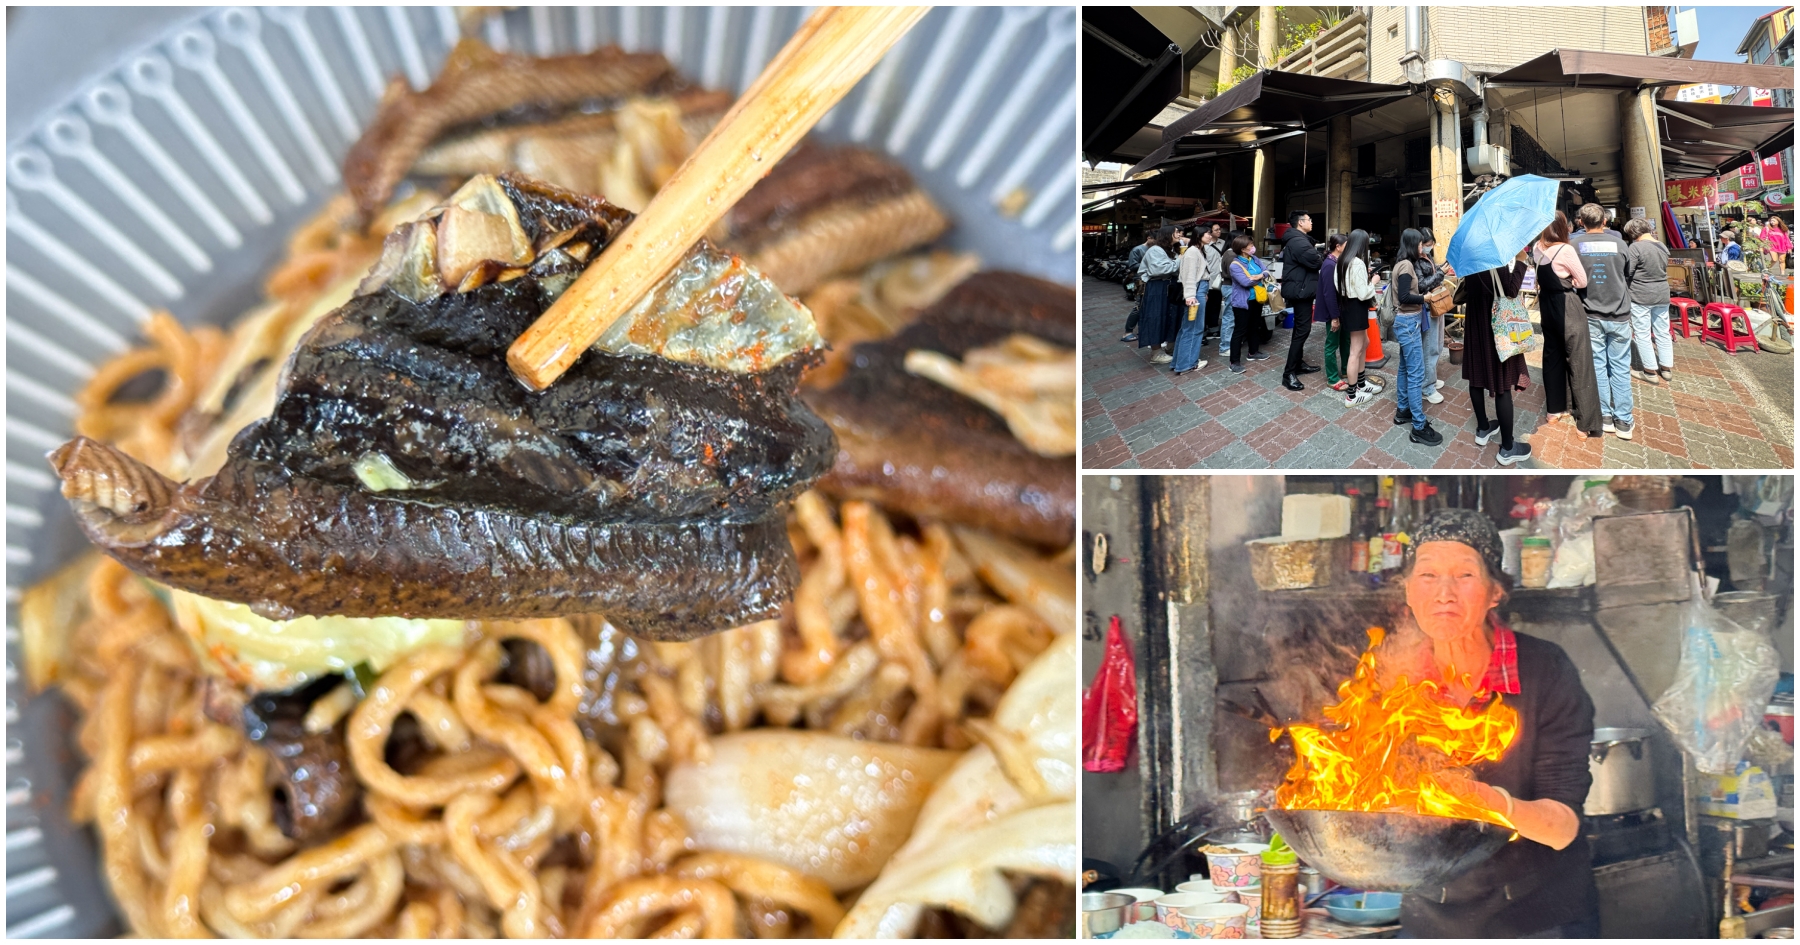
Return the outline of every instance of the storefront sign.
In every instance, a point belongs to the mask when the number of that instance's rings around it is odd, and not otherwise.
[[[1671,180],[1666,182],[1666,195],[1671,206],[1682,207],[1706,207],[1716,205],[1720,200],[1718,189],[1719,181],[1717,177]]]
[[[1761,177],[1765,186],[1779,184],[1786,182],[1780,154],[1775,154],[1763,158],[1761,162]]]
[[[1455,218],[1460,216],[1461,210],[1461,201],[1453,198],[1438,198],[1434,203],[1434,217],[1439,218]]]
[[[1630,219],[1646,219],[1646,208],[1639,206],[1634,206],[1630,208]]]

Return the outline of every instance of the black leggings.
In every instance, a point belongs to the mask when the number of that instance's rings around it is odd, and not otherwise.
[[[1514,413],[1512,392],[1502,389],[1491,391],[1495,401],[1495,410],[1500,429],[1501,449],[1510,449],[1514,444]],[[1488,427],[1488,419],[1485,407],[1486,394],[1490,393],[1483,388],[1471,386],[1470,393],[1474,415],[1480,428]]]
[[[1229,342],[1230,362],[1234,364],[1240,364],[1246,347],[1251,355],[1259,354],[1261,342],[1266,339],[1267,332],[1263,316],[1264,303],[1248,299],[1249,308],[1234,308],[1234,323],[1232,337]]]

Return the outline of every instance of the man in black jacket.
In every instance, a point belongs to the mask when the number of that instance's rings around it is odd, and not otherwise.
[[[1302,211],[1294,211],[1290,216],[1290,227],[1283,238],[1281,292],[1283,298],[1293,309],[1293,326],[1282,383],[1287,389],[1297,391],[1304,389],[1297,375],[1316,372],[1320,369],[1305,364],[1303,358],[1305,343],[1311,328],[1312,312],[1323,255],[1322,251],[1310,238],[1312,223],[1310,215]]]

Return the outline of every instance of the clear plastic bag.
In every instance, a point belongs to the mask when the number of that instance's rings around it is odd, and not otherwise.
[[[1545,518],[1545,527],[1553,537],[1555,547],[1553,563],[1547,588],[1564,588],[1595,584],[1596,580],[1594,544],[1592,522],[1594,518],[1614,514],[1620,506],[1618,499],[1604,482],[1589,479],[1573,482],[1566,498],[1553,502]]]
[[[1681,651],[1674,681],[1653,706],[1655,715],[1701,771],[1713,774],[1732,774],[1761,722],[1780,671],[1780,657],[1765,635],[1748,630],[1723,616],[1705,600],[1697,574],[1691,577],[1692,595],[1687,605]]]
[[[1086,771],[1106,773],[1123,770],[1136,736],[1138,715],[1133,654],[1124,636],[1119,616],[1111,618],[1101,665],[1092,684],[1083,697],[1083,763]]]

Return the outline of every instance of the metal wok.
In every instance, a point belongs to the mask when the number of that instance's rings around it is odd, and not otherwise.
[[[1305,862],[1341,885],[1364,890],[1404,892],[1439,886],[1486,860],[1507,843],[1512,832],[1488,822],[1412,814],[1319,810],[1269,810],[1264,815]]]

